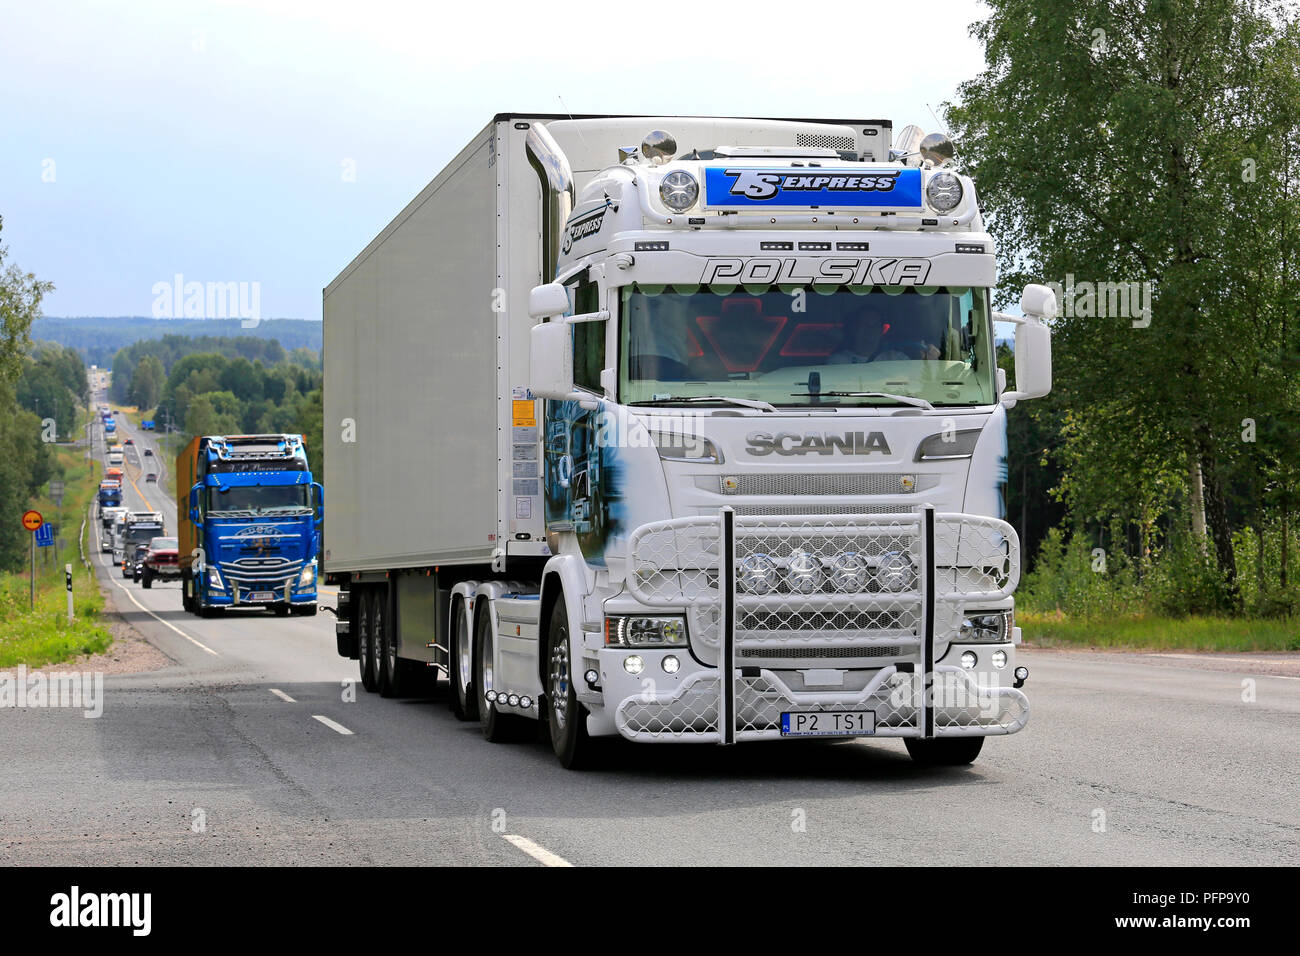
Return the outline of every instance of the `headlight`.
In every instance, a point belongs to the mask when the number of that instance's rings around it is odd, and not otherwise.
[[[698,183],[694,176],[683,170],[676,170],[665,176],[660,183],[659,191],[661,199],[667,208],[675,212],[683,212],[695,204],[699,193]]]
[[[787,583],[790,590],[795,593],[808,594],[817,591],[821,586],[824,576],[821,566],[815,556],[805,550],[797,550],[792,554],[787,567]]]
[[[312,585],[315,580],[315,566],[312,564],[308,564],[303,569],[299,577],[298,584],[299,587],[306,587]]]
[[[678,647],[686,645],[686,633],[684,619],[679,617],[641,617],[622,616],[605,618],[605,642],[607,646],[644,648],[665,647]]]
[[[964,618],[959,629],[959,641],[966,643],[1004,643],[1008,640],[1009,624],[1007,612],[989,612],[969,615]]]
[[[926,187],[927,198],[932,208],[939,212],[947,212],[955,208],[961,203],[963,196],[963,188],[959,177],[950,172],[942,171],[931,176]]]
[[[771,593],[776,589],[779,579],[779,571],[774,562],[765,554],[754,554],[741,560],[737,581],[740,589],[748,593],[761,595]]]
[[[870,576],[868,567],[864,559],[854,552],[844,552],[833,557],[830,562],[830,583],[836,591],[847,593],[861,592],[865,590]]]
[[[216,568],[209,568],[207,571],[208,584],[210,588],[218,590],[224,590],[224,585],[220,576]]]
[[[910,556],[904,552],[893,551],[885,554],[877,567],[877,581],[883,590],[891,592],[901,592],[913,589],[916,583],[916,572]]]

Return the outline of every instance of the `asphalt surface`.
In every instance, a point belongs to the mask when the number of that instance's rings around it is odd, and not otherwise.
[[[162,583],[147,591],[114,575],[110,587],[120,612],[176,663],[158,672],[107,677],[104,713],[93,720],[72,709],[0,709],[0,726],[9,772],[0,777],[0,863],[35,864],[697,864],[862,865],[899,864],[1296,864],[1300,859],[1300,685],[1292,660],[1225,660],[1024,650],[1033,715],[1024,733],[991,740],[970,768],[934,770],[914,766],[899,741],[656,747],[614,742],[600,771],[566,772],[540,741],[494,746],[449,713],[444,693],[386,701],[354,684],[356,664],[335,656],[332,616],[277,618],[254,610],[206,621],[181,611],[178,584]],[[156,485],[140,483],[138,466],[152,438],[127,426],[137,453],[127,455],[127,503],[162,511],[173,534],[176,507]]]

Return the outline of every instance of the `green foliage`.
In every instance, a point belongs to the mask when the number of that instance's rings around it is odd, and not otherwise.
[[[322,340],[322,322],[291,319],[265,319],[248,329],[237,319],[158,319],[147,317],[40,317],[32,328],[33,336],[74,348],[80,353],[85,363],[110,369],[120,350],[140,341],[162,339],[168,336],[179,338],[215,337],[229,339],[238,337],[249,341],[274,340],[287,349],[319,353]],[[128,374],[135,368],[132,361]],[[250,360],[258,356],[248,353]],[[119,395],[114,400],[125,401]]]

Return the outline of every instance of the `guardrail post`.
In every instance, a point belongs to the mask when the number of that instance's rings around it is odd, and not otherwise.
[[[721,565],[719,577],[720,621],[721,626],[719,672],[721,696],[719,715],[720,744],[725,745],[735,744],[735,646],[734,623],[735,591],[735,557],[734,512],[730,506],[724,506],[720,513],[721,545]]]

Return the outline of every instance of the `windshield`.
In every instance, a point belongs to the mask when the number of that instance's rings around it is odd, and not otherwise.
[[[208,489],[208,513],[212,515],[291,513],[310,511],[309,496],[309,487],[305,485],[269,486],[226,486]]]
[[[162,529],[157,523],[145,525],[137,524],[130,527],[125,539],[128,547],[141,544],[147,545]]]
[[[789,287],[748,287],[727,292],[707,287],[633,285],[622,289],[620,398],[624,403],[673,404],[676,400],[708,396],[761,400],[777,406],[837,405],[846,406],[903,404],[896,399],[852,394],[870,392],[922,399],[936,406],[989,404],[996,400],[987,290],[961,287],[842,287],[826,291]]]
[[[149,548],[157,550],[173,550],[178,548],[178,539],[174,537],[155,537],[149,543]]]

